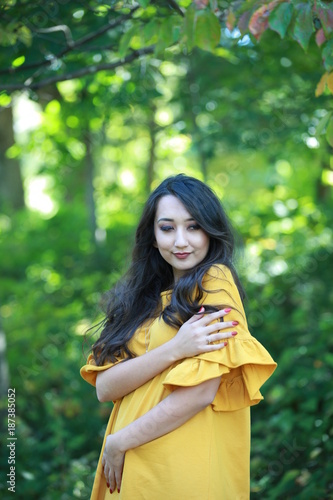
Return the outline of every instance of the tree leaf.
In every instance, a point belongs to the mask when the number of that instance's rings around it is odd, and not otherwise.
[[[332,7],[321,6],[319,7],[316,5],[314,9],[314,13],[317,14],[318,17],[325,35],[327,38],[333,31],[333,14]]]
[[[331,117],[326,130],[326,138],[329,144],[333,147],[333,118]]]
[[[155,53],[160,54],[163,50],[179,40],[180,33],[179,20],[179,16],[171,16],[170,18],[166,18],[160,25],[158,29],[158,41],[156,47]]]
[[[144,35],[144,39],[146,43],[150,43],[153,38],[159,34],[159,25],[156,19],[152,19],[152,20],[148,22],[145,26],[143,30]]]
[[[259,40],[261,36],[268,26],[268,20],[269,12],[268,5],[264,5],[256,10],[251,17],[248,27],[251,34],[258,40]]]
[[[329,40],[325,45],[322,51],[323,60],[325,69],[329,71],[333,70],[333,40]]]
[[[209,2],[209,0],[194,0],[194,2],[192,2],[196,5],[197,9],[205,9],[207,6]]]
[[[328,112],[319,122],[316,128],[316,135],[318,136],[324,133],[328,123],[332,115],[332,112]]]
[[[320,47],[326,40],[326,39],[323,28],[320,28],[316,33],[315,38],[317,46]]]
[[[310,38],[314,30],[313,24],[312,9],[311,5],[307,3],[302,3],[295,6],[298,11],[293,31],[293,38],[301,45],[304,50],[307,50]]]
[[[185,15],[184,22],[184,32],[186,44],[189,51],[191,51],[193,48],[195,44],[194,38],[194,34],[195,14],[196,12],[192,4],[187,10]]]
[[[328,88],[333,95],[333,72],[329,73],[331,74],[328,74],[326,83]]]
[[[123,36],[121,37],[119,45],[119,57],[121,58],[125,57],[127,51],[131,41],[133,37],[139,30],[139,25],[134,25],[136,26],[132,26],[129,30],[125,32]]]
[[[220,40],[221,34],[221,27],[219,22],[217,18],[211,11],[207,10],[201,10],[196,13],[195,24],[195,29],[194,36],[195,44],[202,49],[208,51],[213,52]]]
[[[326,88],[327,78],[328,74],[326,71],[322,76],[316,87],[315,96],[318,97],[323,94]]]
[[[240,17],[237,26],[243,36],[248,30],[248,25],[252,15],[251,11],[245,11]]]
[[[137,0],[140,6],[144,8],[147,8],[148,4],[149,6],[150,0]]]
[[[271,13],[269,17],[269,27],[280,35],[281,38],[284,38],[292,18],[293,9],[293,5],[288,3],[281,4],[275,9]]]
[[[231,10],[230,9],[227,16],[226,25],[229,31],[231,31],[234,29],[236,22],[236,17],[233,11]]]
[[[18,30],[18,39],[28,47],[30,47],[32,43],[32,34],[30,30],[25,26],[21,26]]]

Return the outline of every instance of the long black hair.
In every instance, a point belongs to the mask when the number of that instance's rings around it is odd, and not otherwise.
[[[229,268],[233,275],[241,297],[244,298],[244,292],[233,265],[234,245],[233,229],[219,200],[212,190],[202,182],[194,178],[180,174],[166,179],[152,192],[147,201],[137,228],[131,264],[127,272],[109,293],[107,303],[105,320],[103,321],[101,335],[92,348],[96,364],[101,366],[107,361],[114,362],[121,354],[126,358],[135,357],[127,345],[139,326],[149,319],[161,314],[166,323],[178,328],[193,315],[198,312],[200,300],[205,292],[202,283],[205,273],[215,264],[224,264]],[[163,258],[155,246],[154,223],[159,200],[166,195],[173,195],[179,199],[196,222],[209,237],[209,250],[203,261],[187,272],[175,283],[172,268]],[[171,303],[162,311],[161,306],[161,292],[172,289]],[[205,306],[205,312],[217,310],[216,306],[209,307]]]

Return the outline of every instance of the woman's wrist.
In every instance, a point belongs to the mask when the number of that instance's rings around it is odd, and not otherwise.
[[[130,447],[126,446],[126,442],[124,430],[120,430],[115,433],[110,435],[110,446],[123,453],[125,453],[129,448]]]
[[[184,358],[182,358],[182,357],[177,350],[176,337],[174,337],[164,345],[169,348],[168,349],[168,353],[170,361],[170,365]]]

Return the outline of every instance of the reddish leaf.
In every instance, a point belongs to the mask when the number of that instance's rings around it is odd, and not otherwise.
[[[236,17],[232,10],[229,10],[226,22],[226,25],[229,31],[231,31],[234,29],[236,21]]]
[[[240,16],[238,23],[238,27],[242,35],[244,35],[248,30],[248,26],[251,16],[251,11],[246,11],[245,13]]]
[[[328,37],[333,31],[333,8],[320,5],[322,6],[317,6],[317,2],[315,2],[314,12],[318,17],[321,23],[325,36]]]
[[[297,11],[298,11],[293,31],[293,36],[296,41],[302,46],[304,50],[307,50],[310,38],[314,30],[313,24],[312,11],[312,6],[308,3],[301,3],[296,6]]]
[[[205,9],[209,3],[209,0],[194,0],[194,2],[193,2],[197,9]]]
[[[326,71],[322,76],[316,87],[315,96],[318,97],[323,94],[326,88],[327,80],[328,73]]]
[[[333,94],[333,72],[329,73],[325,72],[322,76],[319,82],[318,82],[315,94],[316,96],[317,97],[323,94],[327,87],[332,94]]]
[[[267,3],[254,12],[250,20],[249,25],[249,30],[256,39],[259,40],[262,34],[268,27],[268,19],[270,11],[269,11]]]
[[[326,40],[325,33],[324,35],[324,31],[321,27],[316,33],[315,37],[317,45],[320,47]]]
[[[275,0],[267,4],[265,4],[254,12],[249,22],[249,30],[257,40],[259,40],[264,31],[268,28],[268,19],[271,12],[272,12],[279,2],[279,0]]]

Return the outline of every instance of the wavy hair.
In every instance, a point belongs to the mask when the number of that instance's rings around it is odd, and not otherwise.
[[[91,348],[97,365],[102,365],[108,361],[115,362],[118,357],[130,358],[135,357],[128,345],[136,330],[147,320],[161,315],[167,324],[178,328],[193,315],[197,313],[200,307],[200,301],[205,291],[202,282],[204,275],[213,265],[223,264],[230,269],[242,299],[244,298],[244,292],[233,265],[234,245],[234,236],[231,224],[219,200],[212,190],[200,180],[180,174],[166,179],[152,192],[147,201],[137,228],[131,264],[127,272],[108,293],[106,312],[100,337]],[[154,223],[159,200],[166,195],[172,195],[178,198],[196,222],[209,237],[209,250],[204,260],[187,272],[174,284],[172,267],[163,258],[155,245]],[[161,292],[172,289],[171,303],[162,311],[161,304]],[[205,312],[216,311],[217,307],[205,305]]]

